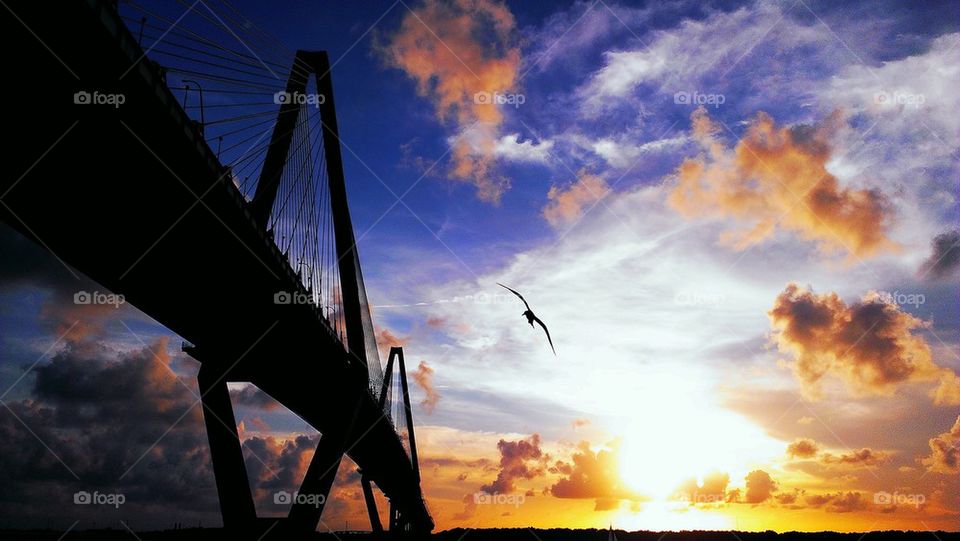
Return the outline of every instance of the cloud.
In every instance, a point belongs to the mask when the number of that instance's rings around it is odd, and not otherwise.
[[[534,434],[528,438],[514,441],[500,440],[497,445],[500,456],[498,475],[492,483],[482,486],[480,490],[490,494],[508,494],[514,491],[516,481],[533,479],[544,474],[543,462],[548,458],[541,448],[541,440],[539,434]]]
[[[550,150],[554,147],[554,142],[550,140],[544,140],[537,144],[530,140],[519,142],[520,135],[519,133],[505,135],[498,140],[494,148],[495,155],[514,162],[540,163],[546,163],[550,156]]]
[[[425,397],[421,400],[420,404],[425,410],[427,414],[432,414],[440,398],[440,396],[433,383],[434,369],[429,366],[426,362],[420,362],[416,370],[412,375],[413,379],[425,393]]]
[[[774,338],[780,350],[793,355],[794,361],[790,365],[806,396],[813,398],[820,396],[820,384],[824,376],[831,375],[842,380],[851,391],[860,394],[892,395],[897,385],[910,381],[930,380],[940,372],[932,360],[930,349],[923,337],[914,334],[915,330],[924,328],[927,324],[874,294],[868,294],[860,301],[848,305],[834,293],[819,295],[791,283],[777,298],[769,313],[774,331]]]
[[[216,523],[219,518],[216,493],[195,381],[183,381],[172,371],[167,339],[161,339],[144,348],[120,353],[107,344],[70,343],[47,362],[34,367],[34,383],[29,399],[6,402],[0,413],[0,513],[6,526],[49,526],[53,520],[65,521],[64,527],[74,520],[110,520],[115,512],[102,506],[61,506],[54,517],[49,511],[50,502],[67,501],[77,490],[123,493],[127,501],[116,513],[116,519],[136,517],[139,524],[166,525],[166,516]]]
[[[958,417],[952,428],[948,431],[932,438],[928,442],[931,454],[921,460],[921,463],[927,467],[929,471],[948,474],[960,473],[960,417]]]
[[[517,83],[520,58],[519,48],[514,44],[515,20],[506,5],[495,0],[456,0],[452,2],[425,0],[422,5],[407,13],[398,29],[380,50],[389,64],[402,70],[416,82],[418,95],[431,97],[439,121],[453,123],[458,131],[451,139],[453,166],[449,174],[455,179],[472,183],[476,187],[478,198],[495,203],[509,187],[509,181],[493,169],[502,118],[500,108],[489,100],[474,99],[481,93],[486,96],[513,91]]]
[[[854,189],[842,186],[837,178],[825,167],[832,154],[831,138],[842,127],[843,119],[835,113],[819,124],[778,127],[770,116],[762,112],[750,121],[747,131],[733,149],[728,149],[718,137],[723,127],[711,120],[701,106],[691,116],[693,137],[707,154],[685,160],[676,171],[677,182],[668,199],[670,206],[686,217],[715,216],[730,218],[747,225],[746,230],[726,231],[721,237],[721,242],[740,250],[767,239],[780,229],[795,233],[805,240],[815,242],[823,253],[845,252],[861,258],[897,249],[897,245],[886,237],[893,217],[891,205],[882,193],[874,189]]]
[[[955,406],[960,405],[960,379],[955,372],[949,369],[944,369],[941,373],[940,378],[940,382],[937,387],[932,390],[930,394],[935,404],[942,406]]]
[[[605,181],[600,177],[581,170],[576,181],[564,189],[552,186],[547,194],[549,202],[542,210],[543,217],[554,227],[558,227],[576,222],[583,215],[585,207],[591,207],[612,191]]]
[[[726,490],[729,483],[729,474],[724,472],[714,471],[704,476],[701,483],[695,478],[691,478],[681,484],[677,492],[677,496],[693,505],[700,504],[721,503],[726,501],[727,494]]]
[[[808,496],[804,499],[809,507],[819,508],[826,506],[826,512],[843,513],[866,509],[869,503],[863,497],[861,493],[851,491],[845,492],[839,491],[834,493],[817,494]]]
[[[243,384],[242,386],[230,385],[230,396],[233,403],[237,406],[242,406],[269,411],[276,410],[280,404],[267,394],[254,385],[250,384]]]
[[[608,447],[592,451],[588,442],[583,441],[578,446],[569,463],[561,461],[554,465],[553,470],[565,476],[550,487],[550,491],[555,498],[596,499],[600,508],[602,500],[617,500],[628,499],[636,501],[640,499],[637,494],[623,486],[619,473],[619,461],[618,444],[613,443]]]
[[[938,235],[931,241],[932,252],[928,259],[921,265],[920,276],[938,280],[948,278],[954,274],[957,268],[960,268],[960,230],[952,230]]]
[[[590,420],[585,418],[575,418],[571,423],[571,428],[576,429],[581,428],[590,424]]]
[[[602,158],[610,166],[619,169],[628,168],[635,165],[641,157],[677,149],[688,143],[689,138],[681,136],[646,142],[638,145],[627,141],[617,140],[610,138],[603,138],[593,141],[582,141],[590,150]]]
[[[819,447],[816,442],[810,439],[802,438],[798,438],[787,446],[787,454],[792,457],[799,458],[811,458],[817,454],[819,450]]]
[[[746,488],[743,500],[747,503],[756,504],[764,502],[770,498],[774,492],[778,491],[778,485],[767,472],[760,470],[754,470],[745,476],[746,484]]]
[[[824,453],[820,458],[821,463],[826,464],[868,466],[873,466],[884,463],[889,460],[889,454],[882,452],[873,450],[869,448],[862,448],[862,449],[838,455],[834,455],[829,453]]]

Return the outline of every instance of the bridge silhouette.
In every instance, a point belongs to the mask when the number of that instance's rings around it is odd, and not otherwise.
[[[385,368],[381,366],[347,199],[329,61],[326,52],[287,51],[226,3],[122,2],[78,0],[69,2],[17,2],[0,12],[0,27],[17,47],[7,65],[30,89],[5,89],[5,103],[15,111],[6,153],[9,173],[0,179],[0,218],[67,264],[106,287],[185,339],[184,351],[201,363],[198,381],[224,527],[237,534],[254,537],[315,531],[344,454],[357,464],[373,531],[427,533],[435,527],[422,495],[413,422],[402,349],[392,347]],[[320,442],[286,518],[257,517],[227,383],[251,382],[321,432]],[[389,525],[381,524],[372,485],[389,499]],[[187,27],[187,15],[207,28]]]

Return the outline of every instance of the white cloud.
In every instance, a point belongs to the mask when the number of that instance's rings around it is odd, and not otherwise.
[[[496,143],[494,150],[494,154],[498,157],[511,161],[518,162],[523,162],[546,163],[550,156],[550,151],[555,143],[550,140],[543,140],[536,145],[532,140],[520,141],[520,133],[515,133],[503,136]]]
[[[640,85],[649,85],[654,89],[671,95],[679,91],[707,93],[721,92],[728,81],[749,72],[752,87],[761,91],[773,86],[801,93],[807,89],[812,69],[821,65],[851,61],[855,58],[834,54],[841,45],[822,25],[805,26],[796,21],[774,4],[760,3],[728,13],[714,12],[702,20],[685,20],[677,27],[657,31],[642,37],[641,45],[629,50],[612,50],[604,53],[605,63],[578,92],[583,100],[582,112],[591,117],[618,100],[630,97]],[[793,50],[806,45],[817,45],[819,52],[815,58],[807,50],[801,60],[801,55],[790,54]],[[727,103],[738,97],[729,96]]]
[[[585,141],[590,150],[604,159],[609,166],[620,169],[629,167],[635,163],[639,157],[645,154],[650,154],[668,151],[676,149],[688,142],[689,138],[685,136],[666,138],[639,144],[632,143],[627,141],[610,138],[604,138],[593,141]]]

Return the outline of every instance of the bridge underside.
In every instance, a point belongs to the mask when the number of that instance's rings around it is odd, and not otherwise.
[[[319,430],[325,439],[341,438],[340,447],[402,512],[414,529],[427,532],[434,527],[421,496],[417,475],[391,423],[368,392],[364,368],[348,354],[311,305],[276,305],[274,293],[301,288],[285,259],[247,211],[244,201],[146,59],[131,69],[136,44],[86,1],[56,3],[55,11],[41,2],[18,2],[15,10],[23,25],[4,10],[2,28],[21,49],[6,56],[8,73],[18,73],[24,83],[4,85],[4,102],[14,110],[13,136],[6,140],[7,174],[0,181],[0,218],[46,248],[59,259],[94,279],[196,346],[192,352],[212,381],[251,381]],[[122,106],[74,104],[74,92],[123,93],[126,99]]]

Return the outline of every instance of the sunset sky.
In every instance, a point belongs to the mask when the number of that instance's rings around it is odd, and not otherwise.
[[[234,1],[249,17],[294,48],[329,50],[353,221],[380,346],[403,345],[412,379],[424,493],[438,528],[515,526],[647,529],[831,530],[960,529],[960,166],[960,20],[949,2],[679,2],[436,0],[326,4],[301,0],[287,4]],[[108,525],[122,519],[140,528],[220,522],[201,410],[195,399],[197,363],[179,351],[181,339],[131,306],[74,305],[76,291],[103,291],[9,229],[0,228],[0,527]],[[296,489],[318,434],[252,386],[232,386],[249,470],[261,514],[281,513],[269,495],[279,488]],[[369,528],[355,467],[345,461],[320,528]],[[118,509],[69,506],[76,491],[124,492],[128,503]],[[521,315],[524,305],[496,282],[518,289],[550,329],[557,355]]]

